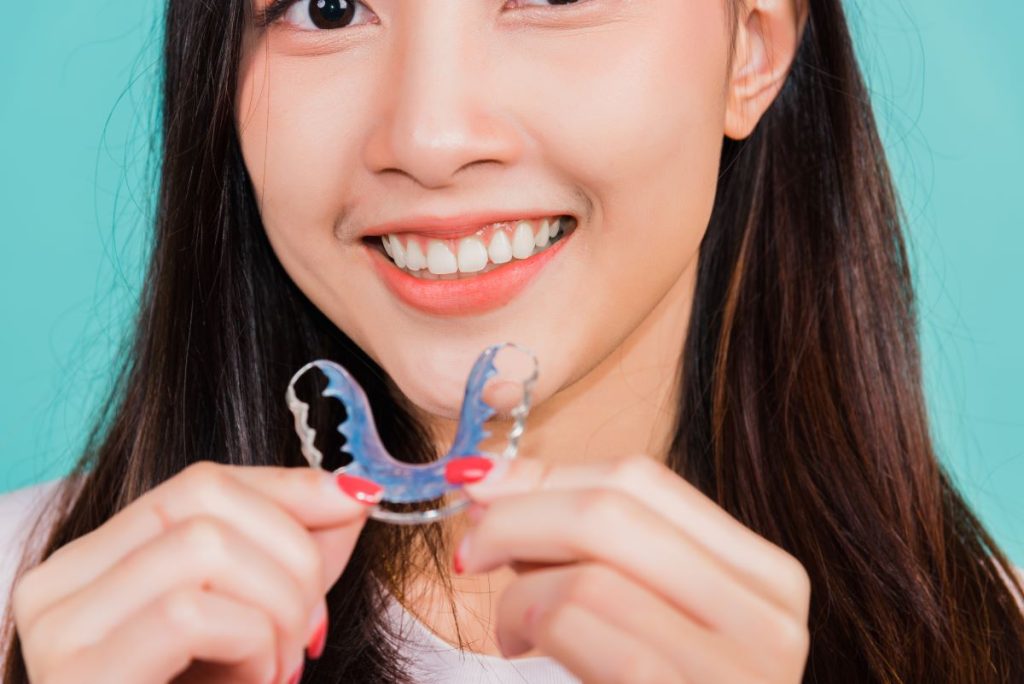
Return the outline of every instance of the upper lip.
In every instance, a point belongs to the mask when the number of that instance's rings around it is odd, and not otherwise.
[[[519,220],[530,220],[567,215],[567,212],[526,210],[502,211],[481,212],[447,217],[426,215],[405,218],[372,226],[363,232],[362,237],[368,237],[410,232],[429,237],[444,238],[455,238],[470,235],[491,224]]]

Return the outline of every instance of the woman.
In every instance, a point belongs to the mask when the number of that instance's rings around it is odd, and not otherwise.
[[[161,187],[152,257],[130,355],[87,454],[63,488],[45,545],[14,584],[5,681],[425,681],[495,668],[536,681],[1010,681],[1024,674],[1024,624],[1008,562],[937,465],[922,401],[912,293],[896,200],[838,0],[649,0],[365,0],[170,0],[167,10]],[[367,523],[366,508],[381,496],[375,483],[303,469],[281,394],[290,374],[312,358],[343,362],[367,389],[387,448],[416,462],[434,458],[448,441],[468,365],[485,346],[505,340],[535,349],[543,369],[520,459],[503,474],[472,458],[450,473],[477,502],[471,514],[417,529]]]

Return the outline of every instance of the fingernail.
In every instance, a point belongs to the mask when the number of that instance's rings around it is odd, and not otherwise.
[[[464,484],[477,482],[485,478],[494,465],[493,460],[480,456],[470,456],[456,459],[447,464],[445,472],[446,480],[452,484]]]
[[[379,485],[369,480],[354,476],[343,474],[338,474],[335,479],[340,489],[348,495],[361,503],[369,505],[377,504],[381,501],[383,494],[383,488]]]
[[[320,658],[323,653],[326,641],[328,622],[325,616],[308,642],[306,649],[308,657],[313,660]]]
[[[287,681],[287,684],[298,684],[301,678],[303,672],[304,664],[300,664],[297,670],[293,674]]]
[[[456,551],[453,558],[453,566],[454,572],[458,575],[462,575],[465,569],[463,559],[468,549],[469,535],[463,536],[463,538]]]
[[[473,492],[480,495],[485,495],[485,493],[492,484],[499,485],[498,489],[501,489],[500,485],[506,474],[510,468],[511,460],[506,458],[496,458],[491,461],[492,465],[484,478],[475,482],[467,482],[465,486],[469,492]]]

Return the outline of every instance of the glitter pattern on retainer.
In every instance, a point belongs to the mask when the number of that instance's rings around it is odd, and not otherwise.
[[[456,459],[471,456],[483,456],[495,460],[515,458],[530,407],[531,393],[538,376],[538,362],[533,352],[517,345],[506,343],[488,347],[477,359],[468,377],[457,431],[452,448],[438,460],[425,464],[410,464],[395,459],[384,447],[377,430],[366,394],[356,380],[339,364],[326,360],[317,360],[305,365],[291,378],[286,393],[287,405],[293,415],[303,454],[311,467],[323,468],[323,455],[314,444],[316,432],[308,423],[310,406],[298,398],[294,388],[297,381],[309,370],[316,368],[327,378],[327,385],[320,395],[342,401],[348,417],[336,428],[346,439],[344,451],[352,456],[352,462],[334,471],[371,480],[384,488],[382,503],[417,503],[438,499],[443,495],[461,490],[462,486],[448,482],[445,477],[446,465]],[[481,449],[481,443],[492,435],[485,425],[498,411],[484,399],[487,383],[499,373],[495,360],[499,353],[511,349],[529,362],[529,374],[517,383],[518,401],[506,410],[512,421],[502,453],[491,453]],[[370,517],[395,524],[422,524],[446,517],[467,507],[470,499],[461,494],[439,508],[408,512],[392,511],[377,505],[370,509]]]

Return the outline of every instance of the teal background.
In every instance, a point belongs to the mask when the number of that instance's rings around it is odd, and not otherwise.
[[[153,0],[81,0],[62,3],[21,3],[0,27],[0,319],[0,492],[64,474],[81,447],[134,304],[154,186],[150,152],[155,108],[160,3]],[[970,3],[953,0],[861,0],[847,5],[883,134],[906,209],[919,292],[928,394],[939,450],[961,487],[1017,563],[1024,565],[1024,363],[1019,352],[1024,334],[1024,212],[1020,205],[1024,141],[1024,56],[1017,33],[1024,22],[1024,5],[1006,0]]]

